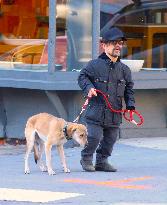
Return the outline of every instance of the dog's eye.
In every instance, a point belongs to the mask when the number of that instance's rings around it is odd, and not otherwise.
[[[84,134],[81,134],[80,137],[83,138],[84,136]]]

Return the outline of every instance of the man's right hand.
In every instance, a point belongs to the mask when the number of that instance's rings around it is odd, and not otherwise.
[[[88,93],[88,97],[97,96],[97,93],[95,88],[91,88]]]

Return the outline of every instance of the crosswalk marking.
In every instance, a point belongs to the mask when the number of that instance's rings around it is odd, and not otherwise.
[[[83,194],[75,193],[58,192],[46,191],[35,190],[21,189],[14,189],[4,188],[0,188],[0,200],[15,201],[20,201],[33,202],[37,202],[41,203],[53,201],[65,199],[74,197],[83,196]]]

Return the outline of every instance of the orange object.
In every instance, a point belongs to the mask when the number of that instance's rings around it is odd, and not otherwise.
[[[132,189],[139,190],[150,189],[153,187],[150,185],[141,185],[129,184],[129,183],[141,181],[148,180],[152,179],[154,177],[148,176],[142,176],[144,177],[131,178],[119,180],[107,181],[98,181],[94,180],[78,179],[64,179],[64,182],[69,183],[73,183],[86,184],[93,185],[104,186],[116,188],[125,189]]]
[[[4,145],[6,141],[4,140],[6,139],[0,139],[0,145]]]

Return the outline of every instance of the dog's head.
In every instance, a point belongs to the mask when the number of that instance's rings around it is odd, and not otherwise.
[[[87,137],[88,134],[87,129],[85,125],[81,124],[74,123],[72,127],[72,138],[83,147],[87,144],[88,144]]]

